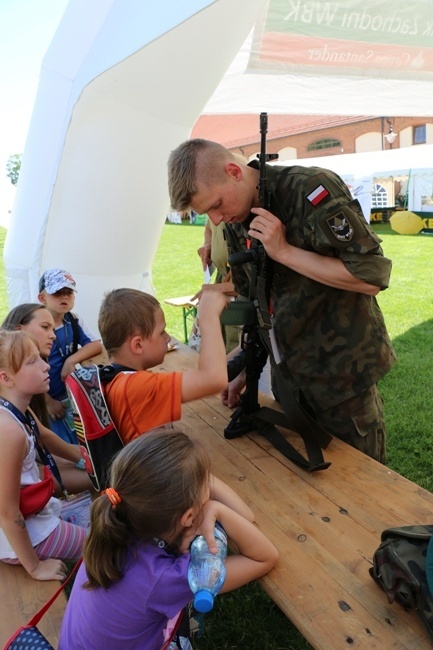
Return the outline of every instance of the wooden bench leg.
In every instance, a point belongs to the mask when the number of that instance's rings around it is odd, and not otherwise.
[[[182,306],[183,318],[184,340],[185,344],[189,344],[188,343],[189,336],[187,326],[187,321],[189,316],[192,316],[194,321],[197,314],[197,310],[195,306],[188,307],[184,306]]]
[[[183,320],[184,340],[185,344],[189,343],[188,342],[187,323],[187,309],[186,307],[182,307]]]
[[[189,316],[193,316],[193,321],[197,314],[197,309],[195,305],[191,303],[191,296],[184,296],[186,297],[172,298],[167,299],[163,302],[171,306],[178,307],[182,307],[182,316],[183,326],[184,340],[185,344],[188,344],[189,335],[188,334],[187,321]]]

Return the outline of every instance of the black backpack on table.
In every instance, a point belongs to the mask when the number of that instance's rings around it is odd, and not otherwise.
[[[373,566],[370,570],[370,575],[384,591],[389,603],[397,602],[406,609],[415,610],[422,622],[433,643],[433,598],[429,589],[433,584],[433,541],[431,542],[433,531],[433,525],[414,525],[385,529],[381,535],[381,544],[375,552],[373,558]]]

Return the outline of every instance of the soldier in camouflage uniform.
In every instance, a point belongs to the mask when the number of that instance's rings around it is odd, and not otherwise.
[[[383,403],[376,384],[393,366],[395,355],[375,296],[390,283],[391,261],[384,257],[378,237],[364,219],[359,203],[353,199],[346,185],[334,172],[316,167],[266,165],[267,190],[270,195],[269,211],[259,207],[259,169],[257,160],[244,166],[223,146],[209,141],[196,139],[185,142],[172,152],[169,162],[169,188],[172,207],[179,210],[191,207],[199,213],[207,213],[214,224],[224,222],[230,252],[245,251],[248,238],[254,237],[262,242],[272,265],[270,300],[279,352],[287,368],[291,390],[298,402],[311,413],[319,424],[335,435],[381,462],[385,462],[385,429],[383,417]],[[234,285],[240,294],[248,296],[252,268],[245,264],[232,268]],[[246,379],[240,375],[229,385],[224,402],[235,407]]]

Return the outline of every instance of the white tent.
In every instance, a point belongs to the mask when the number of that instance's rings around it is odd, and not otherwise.
[[[269,113],[355,115],[431,115],[433,108],[433,95],[430,84],[433,79],[433,35],[432,6],[430,0],[334,0],[269,0],[253,31],[244,43],[224,78],[205,108],[207,113],[259,113],[265,106]]]
[[[368,174],[375,177],[387,172],[406,173],[410,170],[429,168],[433,170],[433,145],[417,145],[417,146],[379,151],[324,156],[294,160],[278,160],[276,164],[296,164],[309,166],[314,165],[331,169],[341,176],[348,175],[360,176]]]
[[[431,218],[432,208],[430,202],[433,195],[433,145],[417,145],[417,146],[379,151],[335,155],[296,160],[279,160],[274,164],[310,166],[319,166],[333,170],[342,178],[351,189],[353,194],[360,202],[367,220],[370,218],[371,202],[371,196],[375,183],[386,177],[398,178],[407,177],[407,185],[405,189],[407,201],[406,205],[407,209],[419,212],[428,212]],[[388,205],[394,205],[393,199]]]
[[[433,31],[430,0],[403,1],[375,0],[308,1],[292,0],[145,0],[71,0],[43,64],[4,255],[10,306],[37,298],[37,278],[46,267],[63,266],[75,276],[78,284],[77,309],[94,329],[102,293],[113,287],[130,286],[152,291],[151,266],[167,210],[166,163],[170,150],[187,137],[201,112],[245,112],[389,115],[433,115]]]

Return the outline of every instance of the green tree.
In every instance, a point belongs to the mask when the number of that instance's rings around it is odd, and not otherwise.
[[[12,184],[16,185],[18,181],[21,165],[21,154],[12,154],[8,159],[6,166],[7,173],[6,174],[9,178]]]

